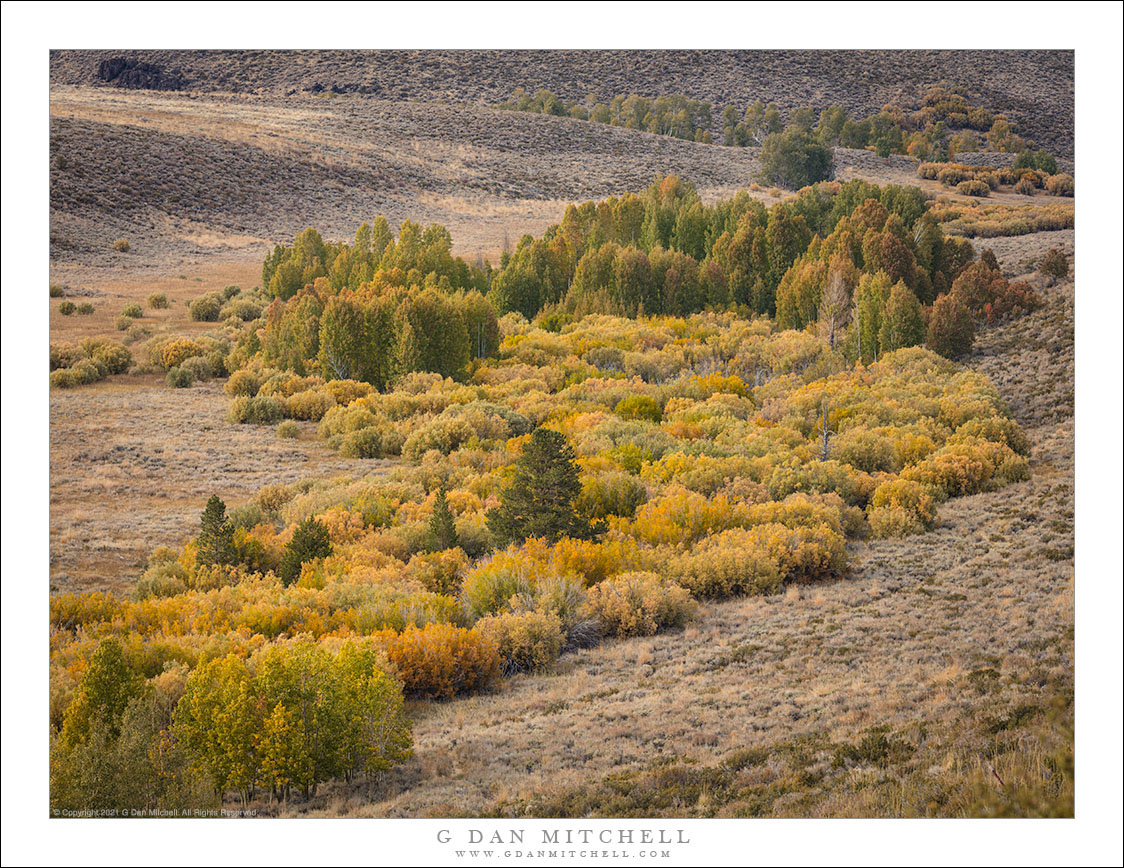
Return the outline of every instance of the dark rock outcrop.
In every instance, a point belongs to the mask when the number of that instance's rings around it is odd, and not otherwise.
[[[155,64],[118,56],[102,60],[98,65],[97,78],[114,86],[129,89],[139,89],[173,91],[182,90],[186,84],[184,77],[178,71],[167,71]]]

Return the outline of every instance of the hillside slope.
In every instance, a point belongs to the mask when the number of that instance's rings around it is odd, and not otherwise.
[[[819,109],[838,103],[852,113],[869,113],[892,101],[915,99],[928,87],[941,82],[971,87],[984,103],[1018,121],[1036,141],[1064,156],[1072,156],[1074,54],[1070,51],[620,51],[254,51],[105,50],[51,52],[51,86],[66,84],[136,85],[145,83],[145,76],[118,75],[108,84],[98,76],[101,63],[122,57],[148,64],[157,69],[156,83],[194,91],[284,95],[309,92],[361,93],[386,99],[496,104],[518,88],[549,88],[566,99],[583,99],[590,94],[603,101],[619,94],[636,93],[648,96],[679,93],[720,106],[732,104],[744,107],[755,100],[775,101],[783,111],[809,104]]]
[[[289,239],[308,225],[317,225],[328,238],[350,238],[360,223],[382,214],[392,221],[440,222],[451,229],[458,252],[471,258],[480,253],[496,260],[506,234],[512,246],[523,232],[538,233],[559,219],[567,203],[641,190],[659,173],[680,173],[711,198],[747,186],[759,170],[754,151],[703,145],[621,128],[485,108],[361,99],[204,97],[82,88],[58,91],[51,98],[51,254],[54,267],[78,264],[118,270],[212,258],[261,261],[268,244]],[[107,249],[117,237],[128,237],[134,246],[126,258]]]

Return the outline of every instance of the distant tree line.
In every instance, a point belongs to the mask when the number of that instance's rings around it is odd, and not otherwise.
[[[598,102],[592,96],[583,103],[565,102],[549,90],[541,89],[531,95],[521,88],[516,90],[512,97],[499,105],[501,109],[569,117],[700,142],[709,143],[713,140],[710,130],[712,123],[711,105],[707,102],[694,100],[682,95],[667,95],[650,99],[636,94],[615,96],[608,103]]]
[[[1001,152],[1032,153],[1033,143],[1019,136],[1016,124],[1005,115],[976,104],[960,89],[937,86],[930,88],[914,108],[892,103],[865,117],[852,117],[842,106],[832,105],[819,111],[809,106],[799,107],[783,116],[777,104],[756,100],[744,109],[730,104],[717,111],[709,103],[677,94],[649,98],[634,94],[617,96],[606,103],[591,95],[583,101],[566,101],[549,90],[541,89],[532,94],[520,88],[498,108],[570,117],[706,143],[715,141],[712,128],[720,128],[722,144],[737,147],[764,147],[771,137],[788,133],[788,147],[799,141],[802,147],[833,148],[871,149],[882,156],[904,154],[931,161],[950,161],[959,153],[988,149]],[[822,174],[807,177],[795,187],[830,177]],[[773,182],[786,186],[781,177]],[[779,138],[773,148],[781,147]]]

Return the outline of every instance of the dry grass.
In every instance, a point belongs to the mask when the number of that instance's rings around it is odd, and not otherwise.
[[[198,530],[199,515],[209,495],[217,493],[232,504],[244,502],[265,485],[308,477],[370,472],[373,463],[339,458],[316,439],[312,423],[304,423],[301,440],[279,439],[274,426],[232,425],[226,419],[229,400],[218,383],[198,384],[187,390],[169,389],[158,376],[118,376],[91,386],[51,392],[50,403],[50,534],[52,591],[129,590],[154,546],[179,545]]]
[[[566,204],[645,188],[657,173],[676,172],[689,179],[710,199],[743,187],[759,168],[750,150],[701,145],[616,127],[475,107],[359,100],[326,101],[310,97],[282,99],[226,97],[66,88],[52,93],[52,268],[82,266],[90,279],[127,266],[135,271],[187,268],[204,261],[260,262],[271,242],[288,240],[307,225],[317,225],[328,238],[350,238],[360,223],[383,213],[395,224],[405,219],[442,223],[452,231],[457,253],[473,259],[479,254],[496,261],[505,233],[513,245],[524,232],[538,232],[560,219]],[[119,236],[131,239],[131,253],[116,253],[110,246]]]

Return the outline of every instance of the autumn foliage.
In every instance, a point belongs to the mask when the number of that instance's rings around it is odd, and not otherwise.
[[[148,342],[149,364],[169,371],[204,364],[226,372],[232,423],[314,422],[324,443],[350,458],[396,457],[381,473],[271,485],[245,504],[209,503],[196,538],[154,553],[130,594],[54,594],[51,599],[51,720],[55,803],[76,804],[93,792],[128,793],[127,778],[143,781],[148,804],[203,790],[283,799],[334,778],[378,772],[406,758],[411,747],[403,699],[436,700],[492,688],[497,678],[549,667],[572,648],[680,628],[696,615],[698,600],[762,593],[847,576],[853,540],[921,533],[937,525],[942,502],[1027,479],[1029,442],[986,377],[948,361],[969,351],[975,329],[1037,307],[1038,297],[963,240],[942,235],[919,190],[854,182],[817,184],[768,209],[744,194],[707,207],[683,180],[671,177],[637,195],[574,206],[540,238],[525,237],[496,271],[457,260],[441,227],[366,225],[349,244],[331,244],[309,229],[270,254],[262,273],[271,300],[254,320],[231,315],[223,335],[163,336]],[[131,355],[114,345],[52,346],[51,368],[127,367]]]

